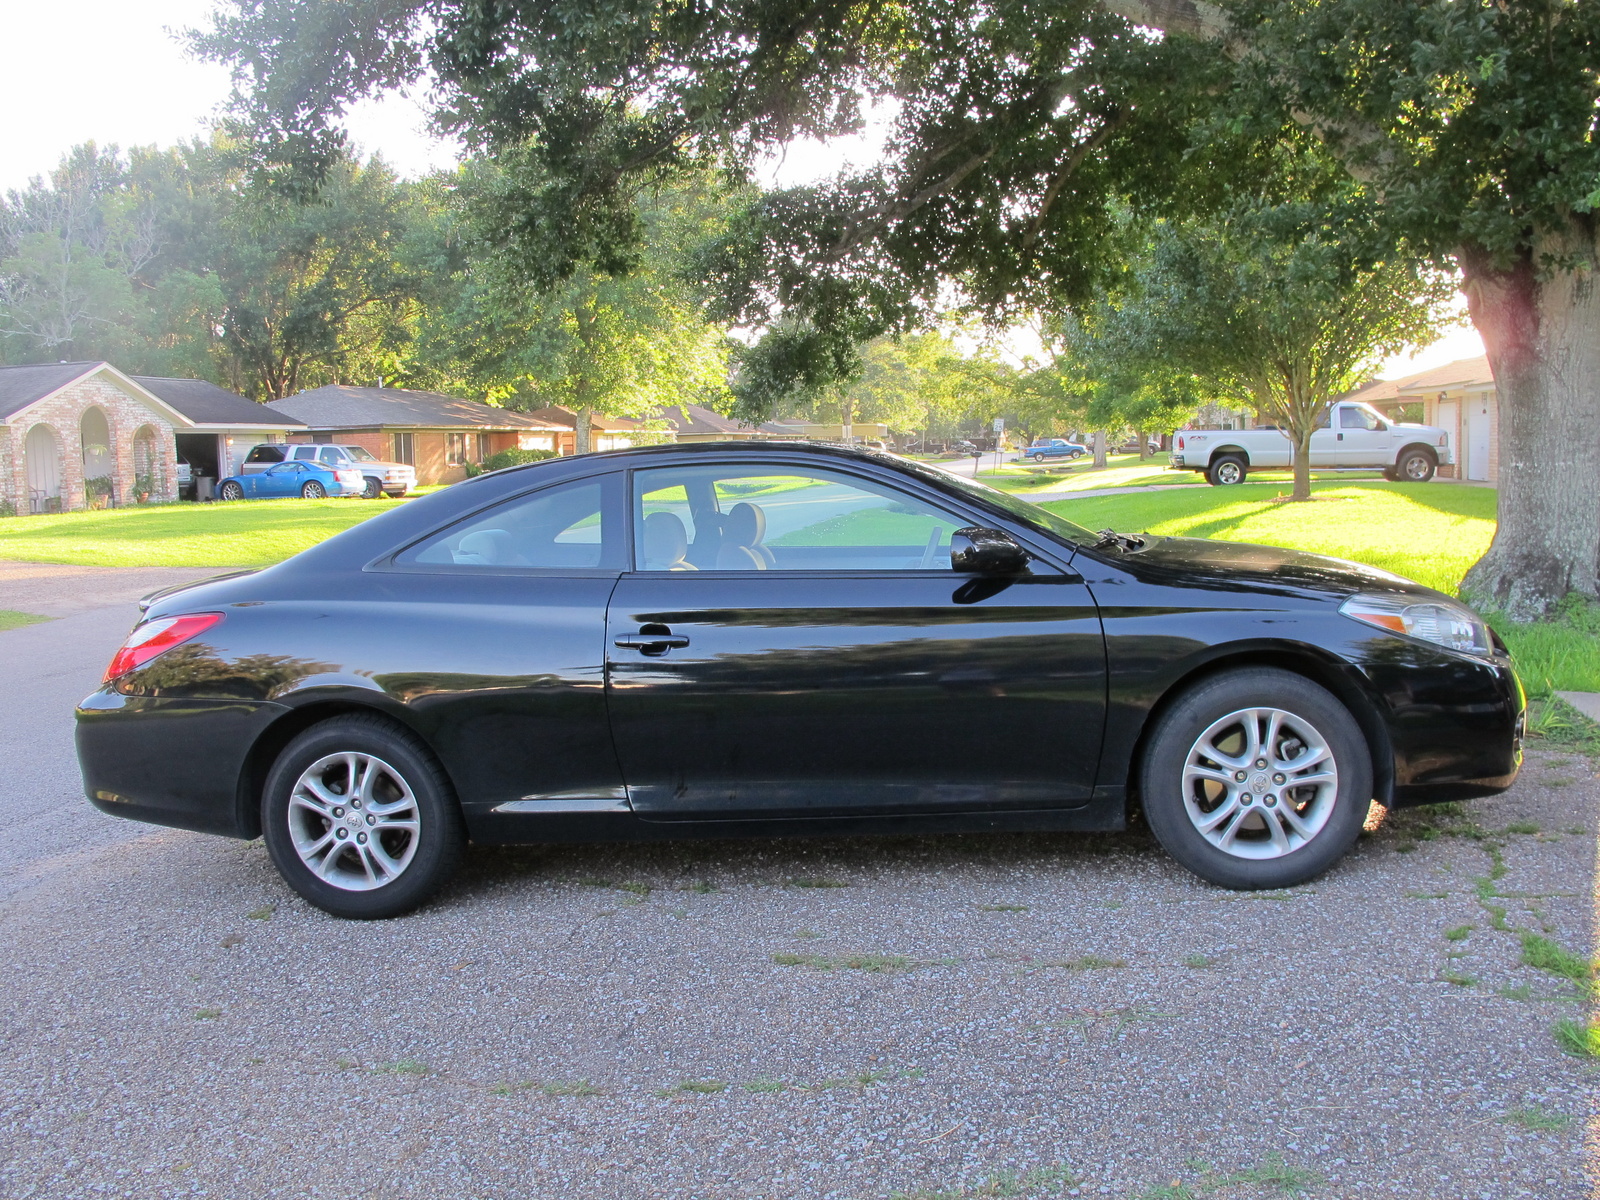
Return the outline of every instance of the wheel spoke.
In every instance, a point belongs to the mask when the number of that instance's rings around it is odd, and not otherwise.
[[[1283,823],[1281,810],[1277,808],[1262,808],[1262,815],[1272,845],[1279,854],[1287,853],[1291,849]]]
[[[1201,779],[1219,783],[1232,788],[1236,782],[1233,773],[1202,765],[1190,765],[1185,768],[1185,785],[1194,779]]]
[[[336,806],[342,806],[345,802],[345,798],[335,794],[319,779],[309,775],[300,780],[296,792],[296,798],[305,799],[303,793],[309,793],[319,803],[329,810]]]
[[[1195,821],[1196,828],[1202,833],[1209,836],[1223,823],[1238,814],[1240,807],[1237,797],[1230,796],[1227,801],[1201,819]]]
[[[306,795],[312,789],[303,784],[305,792],[298,790],[292,794],[289,802],[291,810],[297,808],[305,809],[326,821],[334,820],[331,810],[332,806],[329,801],[316,794]]]
[[[359,782],[354,789],[354,793],[370,808],[376,782],[381,772],[381,768],[376,759],[367,758],[361,770]]]
[[[397,820],[380,819],[372,829],[374,833],[395,830],[408,831],[414,833],[420,829],[420,822],[413,818]]]
[[[358,892],[382,888],[404,874],[415,856],[423,832],[419,802],[404,778],[394,767],[367,751],[341,750],[318,759],[304,770],[289,793],[289,834],[297,856],[315,877],[340,890]],[[386,801],[377,798],[388,793],[395,797]]]
[[[1301,813],[1296,810],[1293,806],[1285,802],[1278,809],[1279,817],[1304,841],[1309,841],[1315,832],[1308,824]]]

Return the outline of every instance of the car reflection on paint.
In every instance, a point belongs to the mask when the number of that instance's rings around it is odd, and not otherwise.
[[[485,475],[386,512],[272,568],[159,593],[78,715],[78,747],[89,799],[109,814],[264,841],[283,878],[314,905],[350,918],[394,916],[423,902],[450,876],[465,844],[754,835],[1120,829],[1136,808],[1175,859],[1208,881],[1235,888],[1288,887],[1330,868],[1356,839],[1373,800],[1393,806],[1489,794],[1510,786],[1521,760],[1522,693],[1502,644],[1458,601],[1381,570],[1271,547],[1089,531],[1013,496],[888,454],[838,447],[741,444],[654,447],[553,460]]]

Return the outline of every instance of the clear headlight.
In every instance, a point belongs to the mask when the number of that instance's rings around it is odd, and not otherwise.
[[[1487,656],[1493,653],[1493,644],[1486,624],[1471,610],[1462,605],[1447,601],[1411,602],[1399,597],[1372,595],[1356,595],[1344,602],[1339,611],[1348,617],[1379,628],[1421,639],[1453,650]]]

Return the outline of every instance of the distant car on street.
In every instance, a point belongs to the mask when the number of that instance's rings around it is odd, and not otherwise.
[[[217,491],[219,498],[226,501],[247,499],[301,497],[308,499],[364,495],[368,482],[359,470],[349,467],[335,469],[316,463],[288,461],[274,464],[258,472],[225,478],[220,481]]]
[[[1055,459],[1074,460],[1088,452],[1088,448],[1081,444],[1058,438],[1039,439],[1018,454],[1018,462],[1024,459],[1037,463]]]
[[[350,444],[283,444],[263,443],[252,448],[241,470],[241,475],[254,474],[265,470],[273,464],[286,461],[313,462],[332,469],[354,469],[361,471],[365,484],[362,495],[370,500],[383,496],[394,498],[402,497],[416,485],[415,468],[409,464],[380,460],[364,447]]]

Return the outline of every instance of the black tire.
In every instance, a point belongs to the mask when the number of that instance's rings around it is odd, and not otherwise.
[[[381,480],[374,477],[365,477],[365,486],[362,494],[362,498],[371,500],[381,498],[384,494]]]
[[[1208,482],[1214,486],[1228,486],[1244,483],[1248,473],[1248,465],[1243,456],[1229,454],[1219,456],[1210,463],[1207,472]]]
[[[1430,481],[1435,475],[1437,464],[1435,456],[1425,449],[1413,448],[1403,452],[1394,468],[1394,475],[1397,480],[1403,482],[1421,483]]]
[[[322,484],[313,480],[304,484],[301,489],[301,496],[306,499],[319,499],[326,498],[326,490]]]
[[[226,501],[240,500],[244,498],[243,486],[232,480],[223,483],[218,494],[220,499]]]
[[[304,900],[332,915],[352,919],[385,919],[401,915],[423,904],[455,873],[467,836],[450,782],[423,741],[379,715],[349,715],[326,720],[302,732],[280,754],[267,778],[262,800],[262,828],[267,849],[281,876]],[[339,765],[344,755],[354,755],[356,763],[378,761],[369,799],[407,819],[414,812],[416,829],[381,829],[384,814],[356,814],[361,804],[330,806],[326,818],[305,802],[316,795],[300,785],[318,762],[333,760],[318,785],[336,797],[351,793],[349,770]],[[371,866],[380,850],[388,862],[401,864],[389,881],[379,881]],[[317,858],[316,839],[342,831],[344,835]],[[322,869],[314,870],[297,844],[297,838]],[[360,837],[366,849],[359,848],[353,839]]]
[[[1032,460],[1035,464],[1042,464],[1045,460],[1046,455],[1042,454],[1034,454],[1030,456]]]
[[[1140,764],[1140,790],[1146,819],[1162,846],[1184,867],[1211,883],[1238,890],[1272,889],[1299,885],[1325,872],[1347,852],[1361,832],[1373,793],[1371,751],[1354,717],[1334,695],[1302,676],[1275,668],[1244,668],[1224,672],[1192,687],[1167,708],[1151,731]],[[1249,763],[1246,780],[1224,785],[1193,778],[1186,796],[1184,780],[1191,753],[1200,754],[1201,739],[1238,712],[1254,708],[1278,710],[1286,715],[1275,748],[1293,750],[1296,732],[1319,734],[1333,760],[1337,781],[1296,788],[1290,776],[1264,769]],[[1198,823],[1224,814],[1216,830],[1221,841],[1233,836],[1232,850],[1213,843]],[[1291,835],[1290,822],[1278,814],[1291,809],[1302,826],[1315,826],[1307,838]],[[1268,831],[1276,819],[1287,852],[1278,851]],[[1282,785],[1296,793],[1280,797],[1270,789]],[[1309,766],[1299,773],[1309,778],[1316,773]],[[1228,820],[1225,810],[1240,814]]]

